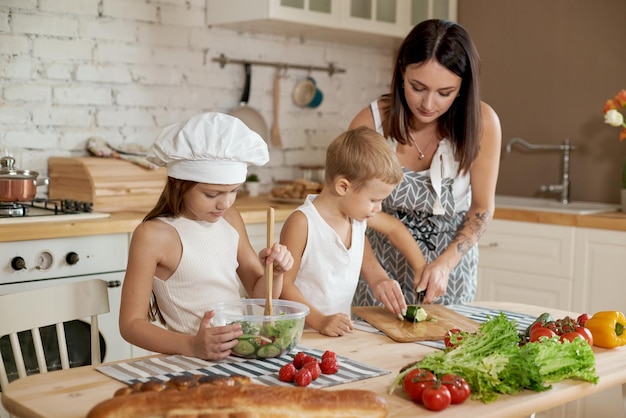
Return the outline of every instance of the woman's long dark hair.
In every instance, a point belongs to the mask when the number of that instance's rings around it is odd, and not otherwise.
[[[415,26],[401,44],[396,62],[392,79],[391,92],[382,98],[390,105],[386,109],[383,128],[386,136],[395,138],[402,145],[409,142],[409,133],[412,128],[411,112],[404,96],[403,83],[403,73],[409,64],[424,63],[432,59],[444,66],[462,79],[459,95],[446,113],[440,116],[438,125],[439,135],[444,138],[449,138],[455,147],[455,157],[459,164],[459,172],[467,172],[478,153],[481,125],[479,74],[480,59],[474,44],[466,30],[461,26],[453,22],[436,19],[430,19],[422,22]]]

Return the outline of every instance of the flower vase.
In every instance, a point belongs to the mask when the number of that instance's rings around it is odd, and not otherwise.
[[[250,198],[251,197],[256,197],[259,195],[260,183],[258,182],[247,182],[246,184],[246,188],[249,193]]]

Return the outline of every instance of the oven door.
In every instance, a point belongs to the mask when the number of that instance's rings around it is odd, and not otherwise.
[[[95,278],[104,280],[107,284],[109,289],[109,303],[110,309],[109,313],[100,315],[98,319],[101,337],[101,347],[104,354],[103,361],[114,361],[132,358],[131,345],[123,340],[119,332],[119,311],[121,299],[121,287],[125,272],[115,272],[103,274],[66,278],[61,278],[15,284],[1,285],[0,290],[1,294],[14,293],[39,288],[46,287]],[[72,367],[84,365],[84,358],[90,363],[90,345],[89,341],[90,323],[90,318],[85,318],[81,321],[72,321],[65,324],[66,334]],[[23,350],[32,350],[27,341],[30,337],[30,332],[26,331],[24,336],[20,336],[20,342]],[[8,336],[4,336],[0,341],[0,347],[5,350],[5,341],[8,346]],[[39,370],[33,370],[34,374]]]

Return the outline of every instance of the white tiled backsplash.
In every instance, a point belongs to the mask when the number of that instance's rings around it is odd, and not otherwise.
[[[325,66],[332,62],[347,72],[330,76],[324,72],[311,72],[325,96],[322,105],[314,110],[296,107],[291,97],[296,82],[310,74],[305,70],[289,69],[281,81],[279,122],[283,147],[270,147],[271,162],[257,171],[266,192],[273,181],[298,176],[297,166],[323,164],[327,144],[346,128],[355,114],[377,96],[388,91],[395,51],[234,31],[209,27],[205,23],[205,4],[203,0],[0,0],[0,150],[8,149],[14,152],[20,168],[34,170],[46,176],[48,156],[84,156],[87,138],[97,136],[115,144],[151,144],[162,127],[203,111],[227,112],[239,105],[244,83],[243,65],[229,64],[223,68],[211,59],[223,54],[230,58],[320,66]],[[273,79],[276,68],[253,65],[249,105],[259,110],[270,128],[273,115]]]

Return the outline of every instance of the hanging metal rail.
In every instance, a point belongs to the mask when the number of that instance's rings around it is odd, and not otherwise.
[[[243,64],[248,63],[253,65],[268,66],[276,67],[285,71],[289,69],[298,69],[312,71],[323,71],[328,72],[330,76],[336,73],[346,73],[345,69],[337,67],[332,63],[325,67],[317,66],[311,66],[277,62],[269,62],[250,60],[234,59],[226,57],[223,53],[218,57],[211,60],[220,63],[220,68],[224,68],[225,64]]]

